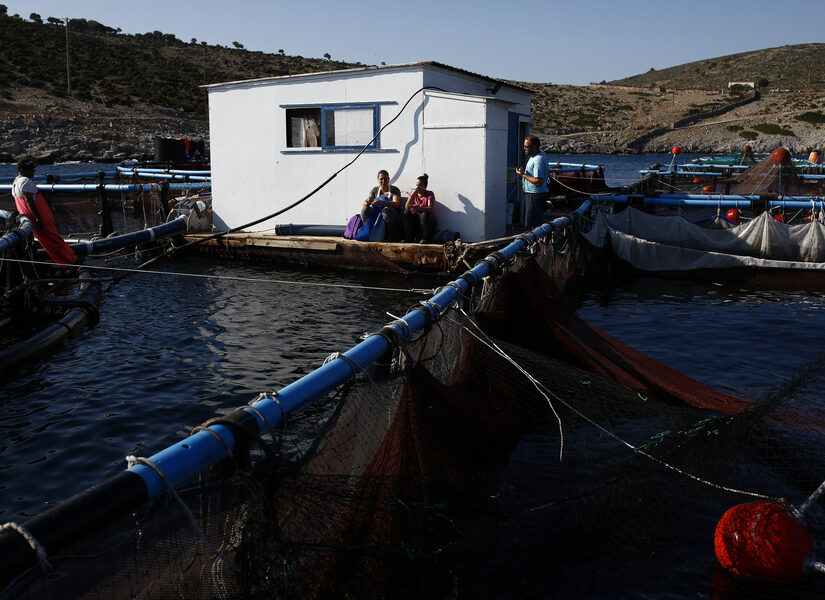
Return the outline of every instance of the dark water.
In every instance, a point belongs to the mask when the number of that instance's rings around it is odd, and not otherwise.
[[[19,374],[0,383],[0,521],[21,520],[124,469],[125,455],[149,456],[175,442],[203,421],[252,401],[258,393],[283,386],[319,366],[330,353],[352,347],[364,332],[377,330],[389,320],[386,311],[401,315],[423,296],[411,292],[363,289],[367,286],[405,289],[443,285],[441,280],[309,270],[293,270],[266,266],[175,260],[158,267],[169,274],[145,274],[130,276],[105,292],[100,324],[44,359],[26,366]],[[804,293],[740,290],[721,282],[705,284],[640,277],[612,289],[590,293],[577,313],[580,317],[664,363],[714,387],[752,399],[764,395],[823,351],[822,336],[825,324],[825,296]],[[627,183],[653,163],[670,164],[670,154],[633,156],[553,155],[552,160],[605,164],[609,186]],[[667,581],[661,581],[655,597],[680,598],[711,597],[711,573],[701,572],[696,587],[704,592],[668,589]],[[101,167],[83,164],[59,166],[60,172],[88,172]],[[0,176],[13,175],[14,167],[0,164]],[[682,570],[700,569],[686,558]],[[57,172],[55,167],[43,167],[38,173]],[[557,449],[547,448],[548,462]],[[208,280],[184,275],[211,275]],[[341,287],[319,287],[312,284],[335,284]]]

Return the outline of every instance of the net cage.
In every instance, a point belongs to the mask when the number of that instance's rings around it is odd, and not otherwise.
[[[788,158],[786,162],[782,160],[783,156],[778,149],[773,153],[734,178],[730,180],[730,193],[747,195],[756,194],[773,194],[793,196],[825,196],[825,180],[802,177],[805,169],[798,169]]]
[[[821,364],[812,364],[765,398],[753,400],[724,395],[668,369],[576,319],[569,309],[595,272],[595,252],[570,228],[511,260],[502,273],[489,276],[427,328],[262,438],[250,435],[248,452],[236,449],[233,456],[104,532],[48,559],[52,569],[31,568],[3,588],[1,598],[601,598],[638,597],[821,598],[824,588],[817,579],[771,583],[734,577],[716,565],[712,539],[718,518],[732,505],[763,497],[798,505],[817,487],[824,472]],[[814,539],[825,539],[825,515],[818,503],[806,515]]]
[[[158,186],[152,186],[152,190],[130,191],[116,191],[77,193],[43,191],[44,195],[52,208],[58,230],[67,238],[86,237],[97,235],[111,224],[111,231],[105,231],[106,235],[135,231],[164,223],[169,211],[167,198],[169,193]]]

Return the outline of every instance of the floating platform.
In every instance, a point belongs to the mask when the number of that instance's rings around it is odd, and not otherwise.
[[[466,260],[472,267],[472,261],[490,250],[475,245],[465,244],[460,241],[432,244],[377,242],[363,242],[332,236],[277,235],[256,233],[232,233],[218,238],[208,239],[190,248],[186,252],[238,259],[257,259],[293,265],[344,268],[353,270],[370,271],[448,273],[467,268]],[[186,242],[196,242],[205,238],[212,238],[212,234],[190,234],[185,236]]]

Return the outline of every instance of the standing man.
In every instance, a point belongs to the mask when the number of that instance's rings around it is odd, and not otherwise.
[[[548,175],[548,164],[546,155],[539,147],[540,142],[538,137],[533,134],[524,139],[524,154],[529,156],[525,169],[516,168],[516,174],[523,178],[523,188],[525,195],[525,224],[528,229],[532,229],[542,224],[544,214],[549,198]]]
[[[77,257],[71,248],[57,231],[54,217],[44,197],[33,180],[36,165],[33,160],[26,158],[19,160],[17,164],[18,174],[12,185],[12,192],[18,212],[32,220],[34,227],[33,232],[35,237],[54,261],[61,264],[71,264],[75,262]]]

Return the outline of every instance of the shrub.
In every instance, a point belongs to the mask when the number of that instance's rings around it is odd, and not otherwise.
[[[753,126],[753,129],[759,132],[772,135],[778,135],[795,136],[794,132],[790,130],[784,129],[780,126],[776,124],[768,123],[764,123]]]
[[[739,133],[739,136],[747,140],[752,141],[758,138],[758,133],[754,131],[744,130]]]
[[[814,111],[810,111],[801,114],[794,117],[795,119],[813,124],[825,123],[825,116],[822,112]]]
[[[742,131],[744,128],[742,126],[736,125],[728,125],[730,126],[726,126],[726,130],[733,132]]]

